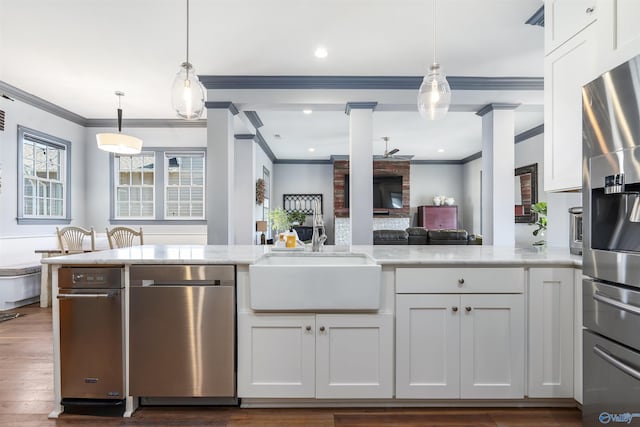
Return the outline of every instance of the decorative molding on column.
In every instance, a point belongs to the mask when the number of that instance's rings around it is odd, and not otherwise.
[[[208,75],[206,76],[199,76],[202,83],[207,89],[327,89],[386,90],[418,90],[425,76],[230,76],[226,75],[218,76]],[[469,76],[448,76],[447,79],[452,90],[544,90],[543,77],[491,77]]]
[[[228,109],[234,116],[238,114],[240,112],[239,111],[235,105],[231,102],[227,101],[223,102],[205,102],[205,107],[208,109]]]
[[[348,102],[346,105],[345,110],[345,114],[350,115],[351,110],[354,109],[368,109],[374,111],[375,111],[376,108],[378,104],[377,102]]]
[[[525,24],[544,27],[545,26],[544,15],[544,6],[543,4],[526,22],[525,20]]]
[[[256,132],[255,139],[256,143],[260,146],[267,156],[271,161],[271,162],[275,163],[277,159],[275,155],[272,151],[264,138],[258,129]]]
[[[254,134],[235,134],[234,137],[237,140],[254,140],[256,139],[256,135]]]
[[[497,110],[513,110],[519,107],[522,104],[508,103],[490,103],[481,108],[476,114],[481,117],[492,111]]]
[[[526,130],[515,136],[515,144],[519,143],[526,140],[538,135],[544,133],[544,123],[527,130]]]
[[[264,125],[257,113],[258,112],[252,111],[244,111],[244,113],[247,118],[254,127],[256,130],[264,126]]]

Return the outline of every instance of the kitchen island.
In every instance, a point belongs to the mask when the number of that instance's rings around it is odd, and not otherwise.
[[[64,409],[60,404],[60,325],[57,295],[59,268],[65,266],[116,266],[122,269],[124,277],[124,361],[126,416],[130,416],[137,406],[138,396],[129,396],[129,352],[130,268],[142,265],[235,265],[237,296],[237,394],[245,407],[268,406],[462,405],[477,404],[477,399],[488,399],[487,405],[574,405],[579,398],[579,370],[576,325],[581,325],[575,307],[576,285],[580,280],[581,258],[569,254],[568,250],[551,248],[511,248],[484,246],[375,246],[325,247],[324,253],[336,257],[360,254],[380,266],[380,288],[379,303],[376,309],[303,309],[297,310],[255,309],[251,297],[251,266],[272,255],[269,246],[202,246],[150,245],[46,259],[53,271],[54,370],[56,406],[50,416],[55,418]]]

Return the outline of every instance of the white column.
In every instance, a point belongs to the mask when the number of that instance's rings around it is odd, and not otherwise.
[[[514,138],[515,134],[514,125],[514,110],[519,104],[500,104],[494,103],[483,107],[477,114],[482,117],[482,223],[483,243],[488,245],[503,246],[515,246],[514,189],[515,184]]]
[[[373,136],[373,111],[378,103],[372,102],[367,103],[348,103],[346,111],[349,116],[349,157],[350,161],[349,184],[349,201],[350,213],[351,245],[373,245],[373,152],[372,148]]]
[[[248,245],[255,244],[256,238],[255,225],[255,184],[256,180],[255,171],[255,159],[256,151],[254,139],[256,135],[250,134],[240,134],[235,136],[234,154],[235,158],[235,162],[234,166],[235,170],[234,209],[234,240],[235,244],[244,244]]]
[[[233,203],[234,195],[234,146],[233,123],[233,111],[237,111],[231,102],[207,102],[207,163],[206,172],[207,178],[206,197],[207,243],[211,245],[225,245],[234,243],[234,237],[233,233],[234,227]]]

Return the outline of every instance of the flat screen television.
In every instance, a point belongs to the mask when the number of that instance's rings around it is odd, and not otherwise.
[[[373,176],[373,209],[400,209],[403,207],[402,198],[402,176]],[[345,175],[345,208],[349,208],[349,175]]]

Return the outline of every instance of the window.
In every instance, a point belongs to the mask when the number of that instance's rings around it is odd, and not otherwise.
[[[20,179],[18,183],[18,210],[17,219],[19,224],[52,223],[66,224],[70,223],[70,196],[68,191],[70,178],[70,142],[26,127],[18,126],[18,166]]]
[[[165,219],[177,218],[186,219],[194,218],[197,219],[204,219],[204,153],[190,154],[177,154],[165,153],[165,169],[167,178],[165,188]]]
[[[191,224],[200,222],[205,224],[205,149],[181,149],[181,151],[171,151],[159,148],[145,148],[145,151],[137,155],[112,155],[112,181],[112,216],[110,220],[111,224],[139,224],[147,222],[159,223],[163,222],[175,224],[181,221]]]
[[[155,153],[151,152],[144,152],[138,155],[115,155],[115,187],[116,200],[115,219],[122,219],[127,218],[132,219],[154,219],[154,208],[155,162]]]

